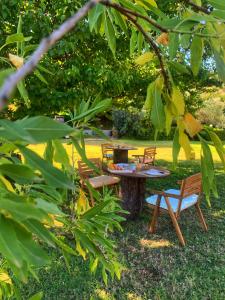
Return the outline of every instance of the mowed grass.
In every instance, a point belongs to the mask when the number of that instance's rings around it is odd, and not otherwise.
[[[132,157],[133,154],[143,154],[145,147],[156,146],[157,148],[157,159],[162,159],[171,162],[172,160],[172,141],[146,141],[124,140],[113,140],[112,143],[124,145],[128,145],[137,148],[136,150],[129,150],[129,157]],[[86,143],[86,153],[88,158],[97,158],[102,156],[101,149],[101,144],[106,141],[101,140],[97,140],[87,139],[85,145]],[[191,146],[192,146],[194,153],[195,151],[195,156],[196,160],[200,160],[200,153],[201,147],[199,142],[192,142]],[[45,144],[41,144],[39,145],[30,145],[30,148],[41,155],[43,155]],[[68,145],[65,141],[64,145],[70,158],[72,157],[72,145]],[[211,147],[214,161],[219,163],[219,157],[214,147]],[[183,150],[181,149],[179,157],[179,161],[185,161],[186,159],[185,155]],[[79,154],[75,151],[75,159],[79,159]]]
[[[116,242],[119,259],[125,267],[121,280],[109,280],[108,286],[104,285],[99,272],[94,276],[89,271],[89,262],[79,257],[71,257],[70,266],[70,271],[67,270],[62,254],[53,249],[47,249],[52,259],[52,263],[48,266],[39,270],[39,282],[33,279],[23,288],[22,294],[25,300],[31,295],[41,290],[44,292],[44,299],[54,300],[66,299],[89,300],[167,300],[171,299],[176,300],[188,299],[193,300],[225,300],[225,174],[218,163],[216,172],[219,195],[218,199],[211,197],[212,208],[207,207],[205,200],[202,204],[202,210],[209,228],[207,233],[203,231],[200,225],[194,208],[189,209],[182,214],[179,222],[187,245],[183,247],[179,246],[178,240],[168,215],[160,216],[156,234],[149,234],[146,229],[152,212],[146,206],[140,217],[136,220],[123,224],[123,232],[116,232],[112,235]],[[178,186],[176,181],[200,170],[199,161],[186,162],[183,158],[175,172],[171,170],[171,176],[167,178],[147,181],[147,186],[153,189],[164,189]],[[158,156],[157,164],[171,169],[171,146],[169,142],[158,144]],[[98,157],[96,150],[100,151],[99,144],[89,142],[87,146],[87,153],[89,157]],[[135,143],[141,150],[146,144]],[[198,143],[193,146],[199,148]]]

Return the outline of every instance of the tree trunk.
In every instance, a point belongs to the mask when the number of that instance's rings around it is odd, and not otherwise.
[[[122,175],[121,180],[122,204],[123,209],[128,211],[130,213],[129,215],[125,215],[126,219],[130,220],[134,220],[140,213],[142,211],[143,205],[145,198],[145,186],[146,180],[145,178],[129,177],[123,177]]]

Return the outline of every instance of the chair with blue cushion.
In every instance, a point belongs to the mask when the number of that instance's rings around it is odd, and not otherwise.
[[[102,162],[105,158],[108,162],[108,160],[112,160],[113,158],[113,145],[109,143],[103,143],[105,144],[101,144],[102,152]]]
[[[179,217],[181,212],[193,206],[196,208],[199,218],[204,230],[207,231],[207,226],[200,208],[200,202],[202,194],[202,178],[201,173],[198,173],[178,182],[181,185],[179,190],[174,189],[170,189],[163,191],[152,191],[154,194],[146,199],[147,204],[154,209],[153,216],[149,226],[149,233],[154,233],[155,232],[157,220],[160,212],[167,212],[170,216],[180,242],[184,247],[185,241],[184,239],[177,221]]]

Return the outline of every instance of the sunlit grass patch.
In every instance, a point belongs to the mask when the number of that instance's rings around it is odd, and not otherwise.
[[[157,248],[168,247],[173,246],[173,242],[172,244],[170,241],[163,239],[158,240],[146,239],[141,239],[140,241],[140,245],[147,248]]]

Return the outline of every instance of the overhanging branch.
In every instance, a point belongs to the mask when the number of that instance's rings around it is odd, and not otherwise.
[[[61,24],[59,28],[55,30],[47,37],[42,40],[38,47],[23,66],[14,73],[7,78],[3,86],[0,91],[0,109],[2,109],[6,102],[9,98],[16,85],[29,74],[30,74],[40,61],[45,53],[59,40],[75,27],[78,22],[87,15],[90,9],[94,7],[101,0],[90,0],[88,3],[78,10],[76,14],[71,17],[62,24]]]

